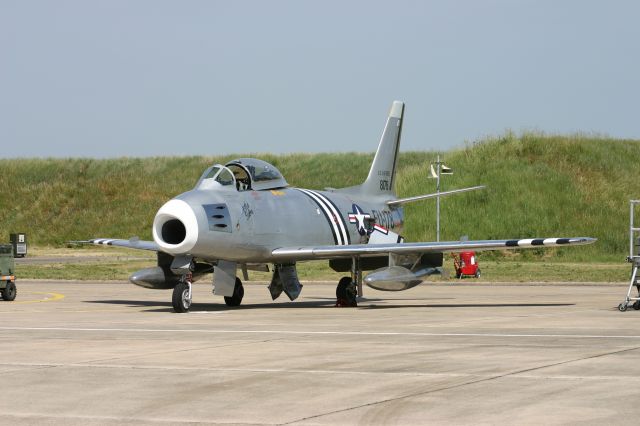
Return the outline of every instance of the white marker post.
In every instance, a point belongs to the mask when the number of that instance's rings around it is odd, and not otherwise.
[[[431,164],[430,170],[431,174],[430,178],[436,178],[436,241],[439,242],[440,240],[440,189],[441,191],[440,185],[441,175],[446,174],[451,175],[453,174],[453,170],[445,165],[440,159],[440,155],[438,155],[436,162]],[[434,164],[436,167],[437,171],[434,170]]]

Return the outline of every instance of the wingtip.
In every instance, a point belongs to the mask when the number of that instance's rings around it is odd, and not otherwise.
[[[571,240],[576,244],[580,244],[583,245],[595,243],[598,239],[597,238],[589,237],[578,237]]]

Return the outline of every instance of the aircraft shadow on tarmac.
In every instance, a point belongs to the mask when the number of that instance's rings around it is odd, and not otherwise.
[[[335,304],[335,299],[330,300],[308,301],[294,302],[296,303],[287,302],[281,302],[250,304],[244,304],[238,307],[229,307],[222,303],[193,303],[190,308],[191,312],[245,310],[251,309],[284,308],[291,309],[315,307],[333,307]],[[158,307],[158,309],[146,309],[145,312],[174,312],[170,302],[152,301],[122,300],[95,300],[93,301],[86,301],[86,303],[122,305],[126,305],[130,307],[137,307],[141,308],[148,307]]]
[[[434,304],[433,301],[438,300],[454,300],[453,296],[446,298],[429,298],[425,299],[407,298],[396,298],[392,299],[374,298],[366,298],[358,302],[369,304],[365,305],[360,305],[359,308],[364,309],[386,309],[409,308],[478,308],[511,307],[557,307],[576,306],[572,303],[519,303],[444,303]],[[415,302],[410,304],[394,305],[376,305],[375,302],[399,301],[401,300]],[[428,303],[418,303],[423,301]],[[329,300],[336,300],[334,299],[326,299]],[[263,306],[269,306],[268,304]]]
[[[385,309],[408,308],[488,308],[519,307],[560,307],[575,306],[575,304],[569,303],[469,303],[465,304],[427,304],[393,305],[369,305],[360,307],[363,309]]]
[[[213,303],[209,304],[201,303],[195,303],[191,306],[190,311],[195,312],[211,311],[212,312],[219,311],[280,308],[293,309],[335,307],[335,299],[328,298],[309,301],[301,301],[293,303],[289,302],[280,302],[251,304],[247,304],[237,307],[229,308],[225,304]],[[442,308],[494,308],[517,307],[559,307],[576,306],[572,303],[455,303],[436,304],[430,303],[423,304],[411,303],[413,304],[391,305],[385,305],[369,304],[357,306],[360,309],[391,309],[414,308],[429,308],[433,309]],[[155,307],[158,309],[146,309],[145,312],[172,312],[173,309],[170,302],[154,301],[126,300],[92,300],[85,303],[120,305],[126,305],[133,308]],[[365,299],[360,303],[370,303],[380,302],[385,303],[387,299]],[[394,301],[397,299],[390,299],[388,300]]]

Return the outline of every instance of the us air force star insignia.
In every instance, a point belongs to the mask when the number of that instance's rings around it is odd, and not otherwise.
[[[367,231],[365,223],[365,220],[370,219],[371,215],[363,212],[361,208],[354,203],[352,207],[353,213],[349,214],[349,223],[355,223],[359,234],[362,235],[366,235]]]

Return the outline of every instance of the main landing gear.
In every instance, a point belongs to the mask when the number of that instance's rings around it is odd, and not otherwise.
[[[172,305],[176,313],[184,313],[188,312],[192,304],[192,274],[190,273],[184,275],[180,281],[173,290],[172,299]],[[223,297],[227,306],[232,307],[240,306],[244,295],[244,288],[240,279],[236,277],[233,295],[229,297]]]
[[[357,307],[357,297],[358,293],[356,284],[352,281],[351,277],[343,277],[339,282],[336,288],[336,307]]]
[[[362,271],[359,257],[356,256],[352,258],[351,276],[341,278],[336,288],[336,307],[357,307],[357,297],[362,295]]]
[[[233,295],[230,297],[225,296],[224,299],[227,306],[231,307],[235,307],[240,306],[242,300],[244,295],[244,289],[241,281],[237,276],[236,278],[235,285]]]

